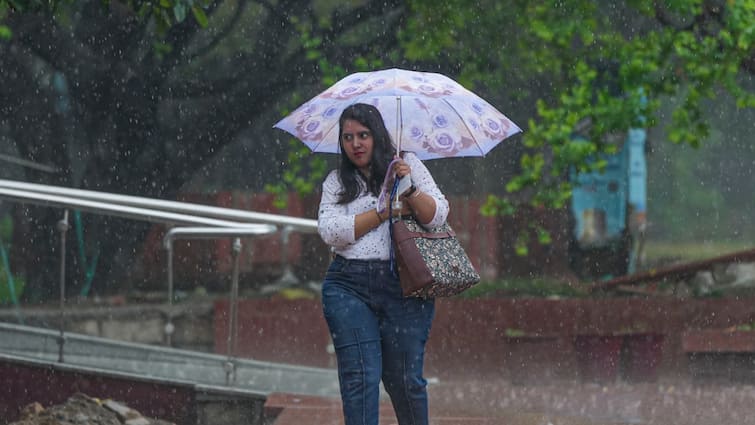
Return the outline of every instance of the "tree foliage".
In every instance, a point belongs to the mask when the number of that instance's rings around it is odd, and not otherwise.
[[[300,0],[264,1],[234,0],[209,2],[185,0],[132,1],[42,1],[0,0],[0,18],[9,37],[0,43],[0,67],[5,81],[0,88],[0,133],[17,156],[61,170],[54,175],[26,169],[27,181],[150,197],[172,199],[197,171],[251,129],[270,128],[272,115],[294,106],[296,91],[306,92],[359,59],[373,57],[394,47],[396,38],[384,29],[395,28],[398,2],[379,2],[342,7]],[[148,226],[101,217],[89,217],[87,238],[98,240],[102,269],[98,272],[101,289],[127,279]],[[59,219],[57,212],[39,208],[19,214],[27,223],[29,247],[55,247],[56,233],[50,229]],[[45,288],[57,269],[53,252],[23,253],[28,260],[24,270],[34,274],[30,286]],[[267,134],[259,141],[270,156],[249,154],[245,161],[252,179],[265,177],[255,169],[287,161]],[[369,30],[364,33],[354,32],[354,27]],[[82,269],[74,264],[68,270]]]
[[[461,80],[477,86],[483,86],[502,103],[528,102],[537,106],[526,125],[522,143],[528,150],[520,157],[521,172],[505,184],[506,194],[529,190],[528,202],[537,206],[562,206],[569,198],[569,185],[564,182],[564,175],[572,166],[582,171],[604,167],[597,154],[614,152],[617,147],[614,136],[632,127],[650,127],[656,124],[660,99],[669,96],[680,98],[667,131],[670,142],[697,146],[708,136],[709,126],[704,111],[704,100],[714,98],[719,90],[726,90],[733,95],[739,107],[755,107],[755,94],[744,89],[737,78],[755,71],[755,1],[734,1],[681,0],[670,2],[645,1],[605,2],[569,0],[551,4],[523,1],[504,2],[482,1],[469,4],[461,0],[444,2],[440,8],[432,1],[412,1],[412,16],[402,36],[408,56],[416,60],[451,60]],[[488,212],[512,212],[507,196],[490,198]],[[575,143],[573,135],[581,126],[590,144]]]
[[[612,136],[634,126],[654,126],[659,102],[664,95],[679,98],[668,133],[672,142],[696,145],[708,135],[702,102],[723,88],[733,95],[740,107],[754,107],[753,93],[743,90],[737,77],[754,69],[753,49],[755,0],[596,1],[565,0],[550,4],[520,0],[509,1],[355,0],[342,3],[330,0],[106,0],[0,0],[0,68],[5,82],[0,87],[0,135],[21,157],[62,170],[54,175],[28,169],[25,180],[150,197],[172,198],[202,167],[244,136],[257,138],[270,157],[249,151],[244,165],[252,173],[274,164],[282,169],[269,188],[280,193],[290,187],[309,191],[323,169],[297,142],[274,141],[271,122],[349,72],[392,66],[445,72],[490,100],[524,128],[518,173],[502,182],[488,205],[490,212],[510,213],[522,199],[534,205],[561,206],[570,196],[563,178],[566,169],[600,167],[602,163],[585,159],[617,149]],[[101,279],[117,283],[132,265],[145,229],[93,218],[89,237],[101,238],[101,263],[113,268]],[[59,220],[53,213],[36,210],[28,214],[29,247],[55,246],[53,232],[41,230]],[[30,286],[45,286],[57,269],[53,254],[29,254]],[[590,143],[573,144],[572,133],[580,126]],[[51,258],[46,265],[36,264],[36,256]],[[263,171],[249,178],[264,180]]]

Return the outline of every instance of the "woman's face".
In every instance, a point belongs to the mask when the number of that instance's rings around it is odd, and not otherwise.
[[[369,176],[369,166],[372,159],[374,142],[372,132],[366,127],[357,121],[350,119],[344,121],[342,128],[341,139],[342,147],[346,155],[356,168],[362,171],[365,175]]]

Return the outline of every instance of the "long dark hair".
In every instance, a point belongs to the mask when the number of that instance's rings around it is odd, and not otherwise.
[[[393,159],[395,151],[392,145],[390,136],[386,128],[381,114],[374,106],[361,103],[357,103],[346,107],[339,118],[339,140],[341,155],[339,174],[344,190],[340,195],[339,204],[346,204],[357,198],[361,191],[364,184],[366,184],[367,190],[374,195],[378,197],[389,163]],[[370,169],[369,177],[363,176],[348,157],[344,151],[341,137],[345,120],[355,120],[370,130],[373,138],[373,148],[371,161],[369,165]]]

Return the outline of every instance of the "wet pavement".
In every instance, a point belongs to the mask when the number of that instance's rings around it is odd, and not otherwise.
[[[613,384],[609,385],[565,383],[555,385],[513,386],[503,382],[493,383],[478,381],[449,381],[430,385],[432,425],[618,425],[641,424],[676,425],[742,425],[755,424],[755,387],[747,385],[693,385],[686,383]],[[78,394],[71,397],[67,402],[45,409],[40,406],[32,412],[28,406],[17,425],[61,425],[80,422],[84,417],[92,423],[113,424],[168,424],[168,422],[143,417],[132,409],[112,401],[104,401]],[[266,425],[343,425],[339,400],[335,398],[276,393],[269,395],[265,410],[267,418]],[[384,401],[380,410],[380,425],[397,425],[389,402]]]
[[[432,425],[486,425],[491,424],[514,425],[621,425],[635,424],[656,425],[744,425],[755,424],[755,386],[724,384],[697,384],[689,382],[643,383],[638,384],[618,383],[608,385],[562,382],[556,384],[529,386],[512,385],[504,381],[490,382],[466,380],[431,383],[429,387]],[[269,398],[268,406],[286,407],[271,425],[285,425],[313,423],[324,425],[339,425],[343,423],[338,399],[313,398],[276,394]],[[380,425],[395,425],[396,421],[388,402],[383,402]]]
[[[502,378],[501,370],[488,373],[467,373],[454,366],[445,367],[444,372],[455,371],[453,379],[431,379],[429,390],[433,425],[459,424],[558,425],[630,424],[687,425],[755,425],[755,385],[746,385],[741,383],[702,381],[701,376],[732,380],[747,378],[752,384],[755,365],[751,359],[736,364],[747,368],[738,371],[730,370],[728,363],[705,373],[695,374],[675,357],[669,357],[667,362],[672,372],[666,370],[662,378],[653,383],[631,383],[620,381],[606,385],[565,380],[554,383],[520,385]],[[319,425],[341,425],[340,400],[333,398],[307,398],[305,403],[300,395],[271,396],[268,405],[278,413],[277,419],[268,421],[267,425],[314,424]],[[381,425],[397,424],[387,402],[381,410]],[[751,311],[751,301],[744,300],[740,309],[745,312]],[[133,318],[123,322],[133,325]],[[56,311],[51,310],[51,317],[56,317]],[[107,309],[110,318],[114,310]],[[155,327],[160,329],[163,324],[159,323]]]
[[[629,384],[619,383],[607,385],[566,382],[548,385],[528,386],[513,386],[504,382],[456,381],[435,384],[429,388],[434,410],[440,414],[449,414],[509,418],[498,423],[515,424],[541,423],[546,424],[626,424],[689,425],[742,425],[755,424],[755,386],[724,384],[698,384],[686,381]],[[521,414],[533,414],[532,418],[524,418]]]

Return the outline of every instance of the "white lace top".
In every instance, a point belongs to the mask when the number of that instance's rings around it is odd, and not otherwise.
[[[322,187],[322,194],[318,217],[318,231],[324,242],[332,247],[335,253],[349,259],[375,259],[386,260],[390,258],[390,244],[389,221],[384,222],[364,235],[359,240],[355,240],[355,215],[376,208],[378,198],[364,189],[358,198],[347,204],[338,204],[339,195],[343,189],[338,170],[332,170],[326,178]],[[411,167],[411,179],[417,189],[429,195],[435,200],[436,208],[435,214],[428,227],[432,228],[442,224],[446,220],[449,210],[449,203],[437,186],[431,174],[424,164],[412,153],[406,152],[403,159]]]

